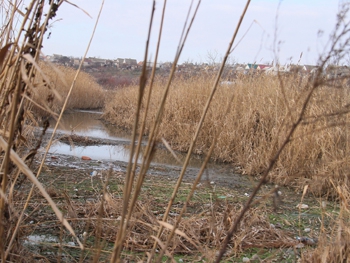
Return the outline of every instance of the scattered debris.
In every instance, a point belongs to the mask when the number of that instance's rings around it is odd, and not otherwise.
[[[250,262],[250,259],[247,257],[243,257],[242,261],[245,262]]]
[[[306,246],[302,243],[298,243],[295,247],[295,248],[300,249],[300,248],[304,248]]]
[[[318,241],[317,238],[312,239],[314,238],[304,237],[296,237],[296,239],[302,243],[302,244],[310,246],[314,246],[316,245]]]
[[[300,209],[307,209],[310,207],[306,204],[298,204],[296,207]]]

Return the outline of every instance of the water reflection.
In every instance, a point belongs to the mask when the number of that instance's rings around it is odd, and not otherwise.
[[[114,139],[119,141],[130,142],[130,135],[112,125],[106,125],[100,120],[102,113],[100,112],[86,111],[72,111],[64,114],[61,122],[59,126],[60,131],[68,133],[71,133],[82,136],[86,136],[104,139]],[[71,155],[81,158],[83,156],[88,156],[93,159],[98,160],[108,160],[128,162],[130,153],[130,144],[108,145],[80,146],[76,146],[58,142],[51,146],[50,151],[52,153]],[[165,149],[157,148],[153,158],[152,163],[157,164],[164,164],[178,166],[183,165],[178,163],[172,154]],[[202,160],[195,156],[191,158],[189,166],[193,167],[200,167]],[[185,154],[178,154],[178,158],[183,162],[185,158]],[[51,128],[55,126],[55,121],[51,121]],[[137,162],[142,162],[142,158],[141,156]],[[142,151],[145,149],[142,146]]]
[[[125,149],[125,145],[109,145],[83,146],[85,147],[79,146],[73,146],[63,143],[58,142],[50,148],[50,152],[54,153],[72,155],[80,158],[83,156],[87,156],[93,159],[98,160],[115,160],[120,161],[127,162],[129,158],[129,150]]]
[[[118,129],[112,125],[108,125],[101,121],[102,112],[94,111],[69,111],[63,115],[58,127],[59,131],[66,132],[73,134],[84,136],[88,136],[97,138],[108,139],[116,139],[125,141],[129,141],[131,137],[129,133],[120,129]],[[56,126],[56,122],[53,118],[50,122],[50,128],[52,129]]]
[[[58,142],[51,146],[50,151],[52,153],[62,154],[75,156],[80,158],[83,156],[87,156],[95,160],[107,160],[128,162],[130,154],[130,145],[105,145],[83,146],[77,146],[65,144],[65,143]],[[168,165],[179,166],[183,164],[181,163],[179,164],[176,160],[167,150],[163,149],[157,149],[153,157],[152,164],[164,164]],[[201,160],[197,158],[191,158],[189,166],[199,168],[201,164]],[[184,154],[179,154],[178,157],[183,162],[185,158]],[[142,163],[142,156],[139,156],[138,163]]]

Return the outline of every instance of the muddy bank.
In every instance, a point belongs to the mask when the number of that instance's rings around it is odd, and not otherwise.
[[[101,170],[107,170],[111,167],[115,171],[125,172],[127,168],[129,155],[125,156],[124,160],[117,160],[109,158],[93,158],[94,154],[98,148],[104,149],[105,146],[118,147],[122,147],[126,148],[130,147],[130,141],[114,139],[106,139],[95,137],[80,136],[75,134],[69,135],[60,131],[55,134],[55,144],[59,143],[59,147],[71,147],[72,151],[70,154],[62,154],[53,146],[46,157],[45,165],[54,167],[70,168],[80,170],[87,170],[91,172]],[[233,166],[228,164],[209,163],[205,172],[202,177],[202,182],[238,189],[242,189],[242,191],[249,191],[252,187],[252,183],[247,176],[239,175]],[[158,159],[152,161],[147,174],[155,176],[177,178],[181,172],[182,166],[178,164],[174,161],[170,164],[164,163],[164,159]],[[198,156],[194,156],[190,165],[186,170],[184,178],[191,182],[198,174],[202,159]],[[38,163],[43,157],[47,143],[52,134],[49,130],[44,137],[43,147],[40,150],[37,156]],[[88,156],[92,160],[83,160],[79,154],[73,149],[80,149],[79,147],[86,149],[93,146],[95,151],[88,153],[83,156]],[[159,147],[160,154],[163,158],[165,149]],[[137,173],[141,164],[138,164]]]
[[[114,170],[125,172],[129,160],[131,144],[131,137],[130,133],[115,126],[107,123],[102,120],[102,111],[73,110],[63,114],[62,119],[55,134],[53,143],[50,149],[46,161],[47,165],[59,167],[70,167],[76,169],[82,169],[99,170],[108,169],[111,164]],[[208,181],[209,183],[223,185],[230,187],[247,189],[252,187],[252,182],[245,176],[240,175],[232,164],[226,164],[210,162],[207,167],[202,180]],[[158,144],[148,174],[159,176],[168,176],[174,178],[178,177],[182,168],[182,164],[186,157],[186,153],[176,152],[177,156],[181,161],[180,164],[169,151],[161,144]],[[198,155],[192,155],[187,169],[185,175],[185,179],[192,180],[196,177],[202,164],[203,157]],[[39,161],[43,153],[55,127],[56,121],[52,119],[44,137],[38,157]],[[141,143],[141,152],[147,144],[147,138],[143,137]],[[35,132],[38,139],[42,130],[39,129]],[[92,160],[82,160],[82,156],[88,156]],[[138,161],[138,165],[142,164],[142,156]]]

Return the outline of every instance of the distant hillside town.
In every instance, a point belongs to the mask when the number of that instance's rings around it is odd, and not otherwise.
[[[139,66],[136,59],[126,58],[118,58],[114,60],[108,59],[96,58],[94,57],[84,58],[83,67],[86,68],[93,68],[110,67],[114,67],[126,69],[135,69]],[[55,63],[61,64],[63,65],[73,67],[78,67],[80,64],[82,59],[80,58],[70,57],[62,55],[54,54],[51,56],[47,56],[43,59]]]
[[[225,67],[226,71],[228,70],[236,75],[239,74],[259,74],[264,73],[268,75],[277,75],[277,73],[297,73],[301,75],[314,74],[317,70],[317,66],[309,65],[286,65],[282,66],[265,64],[257,64],[253,63],[243,64],[236,63],[234,64],[230,64]],[[143,65],[143,61],[137,61],[136,59],[128,58],[106,59],[93,57],[89,57],[84,59],[83,67],[86,72],[97,72],[102,71],[106,68],[115,68],[121,70],[140,70]],[[187,62],[177,65],[176,71],[191,74],[196,74],[202,72],[215,72],[220,68],[221,64],[219,63],[196,63]],[[68,57],[63,55],[54,54],[51,56],[47,56],[42,59],[46,60],[50,62],[72,67],[78,67],[81,62],[81,58]],[[328,66],[324,74],[326,74],[328,78],[347,75],[346,76],[350,75],[350,69],[346,66],[333,66]],[[172,67],[172,62],[165,62],[163,63],[157,63],[156,68],[161,71],[169,71]],[[152,67],[154,62],[147,62],[147,67]]]

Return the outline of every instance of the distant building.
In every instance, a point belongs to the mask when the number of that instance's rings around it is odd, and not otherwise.
[[[54,62],[58,62],[63,56],[58,54],[54,54],[50,57],[50,61],[56,63]]]
[[[73,61],[73,65],[75,66],[79,66],[81,62],[81,59],[77,58],[76,57]]]
[[[245,68],[247,70],[254,70],[258,69],[258,64],[251,64],[249,62]]]
[[[124,58],[117,58],[117,59],[113,61],[113,63],[116,67],[121,68],[126,68],[137,67],[138,65],[137,61],[136,59]]]
[[[98,58],[92,57],[87,58],[91,61],[91,66],[100,67],[106,66],[107,64],[107,60],[105,59]]]
[[[137,60],[136,59],[132,59],[128,58],[130,59],[124,59],[124,64],[128,66],[136,66],[137,64]]]
[[[120,58],[118,58],[113,61],[115,66],[119,68],[122,66],[124,59]]]
[[[271,67],[270,65],[260,64],[246,64],[248,65],[244,68],[247,70],[265,70]]]
[[[160,67],[164,69],[171,69],[173,64],[172,62],[165,62],[161,64]]]

